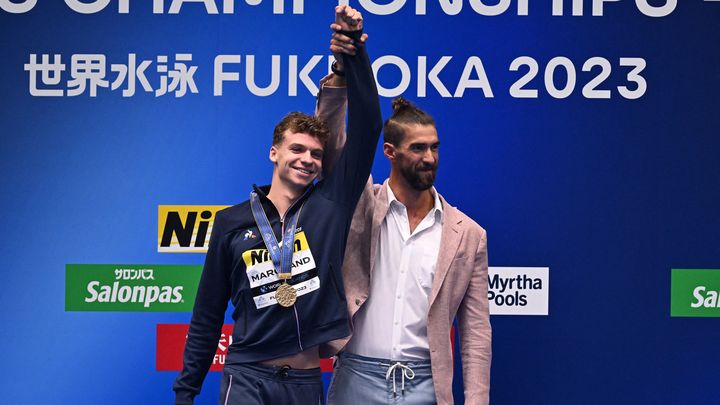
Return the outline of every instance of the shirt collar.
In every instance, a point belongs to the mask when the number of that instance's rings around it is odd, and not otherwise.
[[[436,219],[441,220],[443,212],[442,202],[434,186],[432,186],[431,190],[434,200],[434,205],[431,211],[435,212]],[[388,198],[388,203],[392,208],[393,203],[398,204],[404,207],[404,206],[395,196],[389,184],[388,180],[385,185],[387,190]]]

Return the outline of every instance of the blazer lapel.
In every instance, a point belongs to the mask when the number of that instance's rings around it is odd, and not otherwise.
[[[431,307],[439,292],[440,289],[458,249],[463,235],[464,230],[461,217],[456,213],[456,209],[452,207],[441,197],[441,200],[443,204],[444,218],[442,226],[442,233],[440,246],[430,298],[429,304]]]
[[[372,274],[375,263],[375,258],[379,241],[379,234],[381,225],[385,219],[389,208],[387,188],[387,184],[388,180],[384,180],[386,181],[380,186],[378,191],[375,205],[373,208],[370,251],[370,274]]]

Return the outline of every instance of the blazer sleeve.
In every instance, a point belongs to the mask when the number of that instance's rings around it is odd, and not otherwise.
[[[382,127],[382,120],[380,111],[378,93],[370,61],[364,45],[359,40],[361,32],[344,33],[356,40],[357,51],[355,56],[343,55],[346,76],[348,113],[347,138],[344,148],[330,174],[319,185],[319,192],[329,199],[345,206],[351,214],[363,190],[371,171],[376,148]]]
[[[491,327],[489,319],[488,284],[488,265],[486,232],[481,228],[480,242],[475,255],[473,271],[468,288],[459,308],[458,313],[460,346],[465,394],[465,405],[487,405],[489,401],[491,354]]]
[[[323,170],[322,174],[323,178],[329,176],[338,160],[346,142],[345,124],[346,120],[347,96],[347,90],[345,86],[339,87],[331,86],[327,84],[333,75],[328,75],[320,81],[320,90],[317,96],[316,109],[316,116],[325,123],[329,132],[329,136],[325,146],[323,158]]]

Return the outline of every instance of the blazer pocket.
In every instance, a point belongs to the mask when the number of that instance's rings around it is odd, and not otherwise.
[[[454,257],[452,263],[451,261],[451,266],[458,265],[465,265],[473,262],[474,258],[470,256],[463,254],[462,256],[458,256]]]
[[[467,256],[465,252],[461,252],[461,253],[453,258],[453,261],[458,260],[464,260]]]

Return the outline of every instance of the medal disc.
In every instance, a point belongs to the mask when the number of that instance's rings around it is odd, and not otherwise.
[[[287,283],[283,283],[276,291],[276,295],[275,296],[278,303],[279,304],[284,307],[289,307],[293,305],[296,301],[297,296],[294,288]]]

